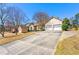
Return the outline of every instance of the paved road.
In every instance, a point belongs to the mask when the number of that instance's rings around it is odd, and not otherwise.
[[[59,38],[61,34],[60,32],[36,32],[36,34],[31,35],[22,39],[23,40],[18,40],[7,44],[2,46],[0,46],[0,54],[2,55],[6,54],[4,55],[49,55],[53,54],[53,50],[57,42],[57,41]]]

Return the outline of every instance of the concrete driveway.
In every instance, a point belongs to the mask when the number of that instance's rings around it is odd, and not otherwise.
[[[3,55],[1,54],[6,55],[50,55],[54,54],[53,51],[54,48],[61,34],[61,32],[49,32],[51,31],[47,32],[43,31],[45,32],[36,32],[36,34],[31,35],[22,39],[23,40],[18,40],[7,44],[2,46],[0,46],[0,54]]]

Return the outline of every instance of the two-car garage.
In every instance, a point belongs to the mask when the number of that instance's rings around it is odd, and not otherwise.
[[[56,18],[51,19],[48,23],[45,24],[45,31],[62,31],[61,24],[62,26],[62,21]]]

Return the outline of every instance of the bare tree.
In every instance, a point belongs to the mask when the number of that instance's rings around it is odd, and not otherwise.
[[[13,27],[12,21],[7,19],[5,22],[5,30],[11,32],[11,28]]]
[[[33,17],[34,20],[40,25],[42,30],[44,30],[45,24],[48,22],[49,18],[48,14],[47,14],[43,12],[39,12],[35,13],[35,15]]]
[[[17,36],[18,30],[18,25],[19,27],[22,23],[22,19],[23,21],[25,17],[25,15],[22,10],[18,9],[20,8],[13,7],[9,7],[8,9],[9,11],[8,15],[9,13],[9,17],[13,24],[15,28],[15,32]]]
[[[4,37],[5,27],[4,25],[6,20],[8,16],[7,13],[7,9],[6,4],[2,4],[1,2],[0,7],[0,23],[1,21],[0,26],[0,32],[2,36],[3,37]]]

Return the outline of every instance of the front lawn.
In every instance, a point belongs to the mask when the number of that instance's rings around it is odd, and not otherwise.
[[[27,32],[29,33],[24,33],[16,35],[13,33],[5,33],[5,37],[4,38],[0,38],[0,45],[2,45],[16,40],[19,40],[27,36],[34,34],[33,32]]]
[[[79,33],[71,37],[65,39],[59,42],[56,49],[55,54],[58,55],[79,55]],[[73,33],[72,32],[72,34],[73,34]]]

